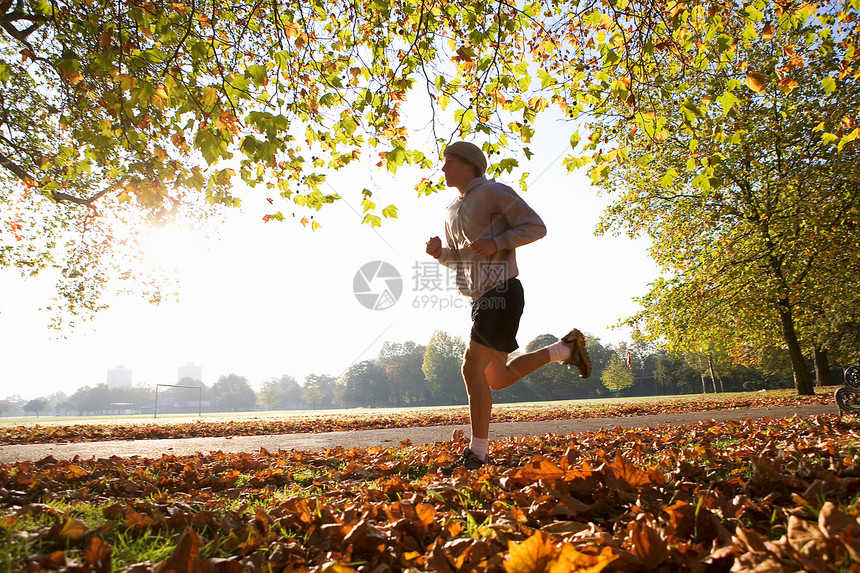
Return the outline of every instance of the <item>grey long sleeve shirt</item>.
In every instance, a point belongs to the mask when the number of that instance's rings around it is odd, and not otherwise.
[[[546,227],[542,220],[511,187],[482,176],[472,180],[464,193],[448,207],[445,225],[446,245],[438,259],[440,263],[456,271],[457,286],[460,293],[474,300],[505,281],[518,275],[515,249],[546,236]],[[481,239],[494,239],[498,251],[488,257],[476,255],[469,247],[471,243]]]

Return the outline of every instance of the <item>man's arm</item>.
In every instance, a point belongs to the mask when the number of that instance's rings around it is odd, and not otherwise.
[[[519,196],[511,188],[499,192],[496,198],[501,212],[510,228],[494,238],[496,249],[513,249],[537,240],[545,236],[547,232],[546,227],[539,215]]]

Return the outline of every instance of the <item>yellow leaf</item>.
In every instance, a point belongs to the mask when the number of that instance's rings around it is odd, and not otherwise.
[[[549,102],[545,98],[539,97],[534,97],[529,100],[529,106],[538,112],[541,112],[547,108]]]
[[[521,543],[509,542],[509,554],[504,563],[506,573],[538,573],[546,571],[555,558],[558,550],[553,544],[550,536],[538,530],[530,537]]]
[[[607,546],[603,547],[600,554],[596,555],[581,553],[571,543],[567,543],[562,546],[560,554],[557,559],[553,562],[549,570],[550,573],[564,573],[575,571],[578,573],[597,573],[601,571],[610,563],[618,559],[618,555],[613,554],[612,549]]]
[[[118,74],[117,78],[123,91],[129,91],[134,88],[136,83],[136,79],[132,76],[128,74]]]
[[[71,464],[68,468],[66,474],[66,478],[71,479],[76,479],[90,475],[88,471],[75,464]]]
[[[207,107],[213,105],[217,100],[218,96],[218,92],[214,87],[210,86],[206,86],[203,90],[203,102]]]
[[[757,93],[762,94],[766,92],[766,78],[764,74],[756,72],[748,74],[744,81],[746,86]]]

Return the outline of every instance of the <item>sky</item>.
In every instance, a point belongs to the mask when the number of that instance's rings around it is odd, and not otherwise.
[[[222,375],[235,374],[246,377],[255,389],[268,378],[292,375],[301,383],[309,373],[341,376],[352,364],[376,357],[384,341],[427,343],[436,329],[467,339],[470,326],[468,300],[456,292],[443,269],[424,252],[426,240],[435,235],[443,236],[444,211],[458,193],[454,188],[420,199],[414,189],[421,177],[439,179],[441,165],[429,170],[401,167],[395,176],[383,175],[370,165],[329,176],[327,192],[336,192],[344,198],[314,215],[322,226],[313,232],[288,215],[286,222],[262,222],[262,216],[272,210],[263,193],[248,193],[241,208],[229,211],[214,229],[215,236],[172,228],[153,234],[149,248],[153,263],[174,273],[179,286],[179,299],[154,306],[129,295],[110,299],[111,308],[63,335],[48,328],[49,316],[39,309],[50,302],[53,280],[20,278],[12,269],[0,269],[0,398],[14,394],[29,399],[61,391],[70,394],[82,386],[106,382],[108,369],[121,366],[132,370],[133,384],[176,384],[179,367],[191,363],[202,367],[204,383],[210,386]],[[630,339],[629,331],[612,327],[639,309],[632,298],[644,295],[658,270],[647,254],[648,241],[593,233],[609,199],[598,195],[585,173],[567,174],[561,162],[571,131],[549,128],[533,149],[538,153],[523,169],[529,173],[528,190],[521,195],[545,221],[548,236],[516,251],[526,300],[518,338],[521,349],[541,333],[563,337],[573,326],[612,345]],[[398,219],[385,219],[380,229],[361,224],[361,189],[370,187],[380,208],[394,202],[398,208]],[[368,297],[356,297],[356,289],[379,294],[397,281],[376,276],[377,268],[395,270],[402,287],[396,302],[384,301],[377,310],[366,306]],[[497,179],[517,188],[518,175]]]

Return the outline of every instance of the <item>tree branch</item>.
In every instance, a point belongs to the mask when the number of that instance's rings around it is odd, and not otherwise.
[[[33,179],[25,169],[10,159],[0,151],[0,167],[4,168],[12,173],[17,177],[23,181],[31,180]]]

